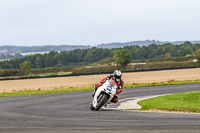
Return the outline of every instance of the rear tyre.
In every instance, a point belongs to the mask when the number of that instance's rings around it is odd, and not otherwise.
[[[100,94],[97,100],[97,105],[95,109],[96,110],[98,111],[107,101],[109,99],[109,95],[105,93],[101,93],[103,94]]]

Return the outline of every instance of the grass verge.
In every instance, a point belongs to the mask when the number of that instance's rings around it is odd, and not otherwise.
[[[179,93],[170,95],[162,96],[145,100],[139,101],[138,104],[142,106],[142,109],[140,110],[159,110],[184,112],[191,112],[200,113],[200,105],[199,107],[200,101],[200,91],[197,91],[193,92]]]
[[[82,91],[93,90],[95,89],[91,87],[89,88],[76,88],[66,89],[62,89],[46,90],[40,90],[40,89],[33,91],[29,90],[25,90],[17,92],[4,93],[0,93],[0,97],[16,96],[23,95],[30,95],[39,94],[56,93],[69,92],[78,91]],[[137,84],[139,83],[134,83],[130,85],[125,85],[124,88],[137,87],[154,86],[168,85],[183,84],[196,83],[200,83],[200,80],[188,81],[182,81],[168,80],[170,81],[162,82],[147,83],[143,83]]]
[[[3,93],[0,93],[0,97],[16,96],[25,95],[29,95],[40,94],[55,93],[70,92],[78,91],[82,91],[93,90],[93,88],[75,88],[71,89],[62,89],[58,90],[60,89],[50,90],[33,90],[35,91],[28,90],[28,91],[26,90],[18,92]]]
[[[194,80],[180,81],[176,81],[172,79],[172,80],[167,81],[165,82],[161,82],[147,83],[139,83],[141,84],[137,83],[134,83],[130,85],[125,85],[126,88],[133,87],[140,87],[151,86],[155,86],[170,85],[184,84],[199,83],[200,83],[200,80]]]

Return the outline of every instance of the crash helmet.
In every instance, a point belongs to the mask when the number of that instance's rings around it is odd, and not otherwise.
[[[120,70],[115,70],[113,74],[116,81],[120,81],[122,74]]]

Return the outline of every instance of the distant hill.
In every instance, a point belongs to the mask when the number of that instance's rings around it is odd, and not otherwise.
[[[47,45],[43,46],[30,46],[32,47],[24,46],[0,46],[0,54],[14,54],[19,53],[23,55],[23,53],[34,53],[34,52],[38,53],[42,53],[50,51],[70,51],[76,49],[84,49],[92,47],[90,46],[80,46],[64,45],[55,46],[51,45]]]
[[[144,46],[148,46],[150,44],[161,44],[170,43],[168,42],[164,42],[152,40],[147,40],[143,41],[135,41],[122,43],[118,42],[120,43],[116,43],[102,44],[96,46],[99,48],[117,48],[126,46],[135,45]]]
[[[176,41],[172,42],[166,41],[165,42],[153,40],[146,40],[144,41],[135,41],[122,43],[118,42],[119,43],[115,43],[101,44],[96,46],[99,48],[117,48],[127,46],[136,45],[143,46],[147,46],[151,44],[156,44],[160,45],[168,43],[170,43],[178,45],[183,43],[186,41]],[[200,41],[189,41],[193,44],[198,43],[200,43]]]
[[[150,44],[163,44],[167,43],[178,44],[176,45],[186,42],[184,41],[179,41],[171,42],[165,41],[165,42],[153,40],[146,40],[144,41],[135,41],[122,43],[120,42],[110,43],[104,44],[100,44],[96,46],[92,46],[88,45],[87,46],[81,45],[60,45],[58,46],[54,45],[36,46],[29,46],[31,47],[25,46],[0,46],[0,54],[20,54],[25,55],[36,53],[44,53],[50,51],[58,51],[56,52],[63,51],[70,51],[76,49],[85,49],[94,47],[101,48],[107,48],[111,49],[112,48],[116,48],[133,45],[146,46],[148,46]],[[189,41],[192,43],[200,43],[200,41]]]

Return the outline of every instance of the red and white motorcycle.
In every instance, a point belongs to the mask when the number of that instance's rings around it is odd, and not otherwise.
[[[96,92],[92,101],[92,103],[90,107],[91,110],[95,110],[97,111],[102,107],[107,105],[112,99],[116,93],[116,87],[117,87],[115,82],[113,80],[109,81],[111,80],[106,80],[106,81],[103,85],[98,88]]]

